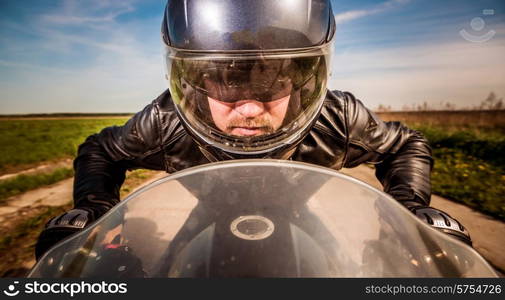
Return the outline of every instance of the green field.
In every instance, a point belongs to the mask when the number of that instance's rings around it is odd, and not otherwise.
[[[485,213],[505,220],[505,142],[505,128],[500,126],[482,127],[471,126],[423,125],[417,123],[409,126],[422,132],[430,142],[435,160],[435,165],[432,175],[433,193],[458,201]],[[28,119],[0,120],[0,129],[3,134],[0,137],[0,174],[22,169],[44,162],[56,161],[63,158],[73,158],[79,146],[87,136],[100,131],[104,127],[124,124],[128,117],[120,118],[98,118],[88,119],[82,118],[46,119],[32,120]],[[0,188],[0,198],[5,198],[12,195],[71,176],[71,172],[67,170],[62,174],[47,174],[36,178],[22,177],[12,181],[12,187],[5,182]]]
[[[30,175],[18,175],[12,178],[0,181],[0,205],[4,203],[7,198],[37,188],[41,186],[49,185],[71,177],[74,175],[74,170],[71,168],[67,168],[58,168],[50,172],[38,173]]]
[[[432,147],[435,163],[432,178],[433,193],[465,204],[480,211],[505,221],[505,127],[494,127],[444,126],[440,125],[425,126],[413,123],[410,127],[421,131],[429,141]]]
[[[0,264],[0,277],[25,277],[27,270],[26,263],[34,259],[34,250],[37,239],[45,224],[52,218],[72,208],[72,200],[68,198],[68,204],[61,206],[54,207],[50,206],[38,206],[21,208],[18,212],[18,216],[11,219],[0,226]],[[121,197],[123,198],[139,185],[156,174],[156,171],[140,170],[135,170],[127,173],[126,179],[121,189]]]
[[[54,161],[65,158],[71,158],[75,156],[78,146],[84,141],[87,136],[100,131],[104,127],[115,125],[123,125],[128,118],[123,116],[122,118],[71,119],[39,119],[35,120],[25,119],[16,119],[12,120],[0,119],[0,146],[0,174],[10,173],[19,170],[47,161]]]
[[[460,125],[456,126],[409,124],[409,127],[419,130],[426,136],[432,146],[435,163],[432,175],[433,193],[465,204],[487,214],[505,221],[505,156],[505,128],[497,126],[481,128]],[[123,124],[128,118],[76,118],[35,120],[25,119],[6,120],[0,118],[0,141],[2,146],[0,150],[0,174],[20,170],[43,163],[49,163],[65,158],[73,158],[79,146],[87,136],[100,131],[104,127]],[[0,265],[0,277],[11,276],[23,276],[26,271],[23,264],[33,258],[33,248],[38,234],[45,224],[50,218],[71,208],[71,198],[69,204],[61,207],[49,207],[43,206],[31,207],[19,212],[19,217],[0,226],[0,255],[3,259]],[[73,175],[73,170],[64,166],[42,174],[20,175],[0,182],[0,203],[8,197],[44,185],[50,184]],[[121,190],[122,198],[155,173],[142,170],[138,170],[128,174],[127,179]]]

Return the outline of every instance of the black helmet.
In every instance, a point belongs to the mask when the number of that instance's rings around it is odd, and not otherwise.
[[[166,6],[162,28],[162,37],[165,45],[166,71],[169,88],[181,122],[210,160],[221,160],[237,158],[287,158],[295,147],[306,135],[318,117],[326,94],[326,84],[329,72],[331,47],[335,26],[330,0],[169,0]]]

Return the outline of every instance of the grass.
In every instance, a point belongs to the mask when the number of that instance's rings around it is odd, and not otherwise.
[[[5,119],[0,119],[0,129],[2,133],[0,137],[0,174],[16,171],[42,163],[49,163],[65,158],[73,158],[77,151],[78,146],[90,135],[99,131],[105,127],[124,124],[128,117],[122,118],[68,119],[47,119],[37,120],[17,119],[13,120]],[[72,207],[71,198],[69,204],[60,207],[41,206],[22,208],[10,215],[0,226],[0,277],[11,276],[23,276],[26,272],[25,264],[33,259],[34,246],[38,236],[44,225],[49,219],[66,211]],[[30,175],[21,175],[8,179],[0,181],[0,205],[9,197],[13,196],[44,185],[48,185],[73,176],[73,169],[62,167],[49,172]],[[121,194],[123,198],[140,184],[154,175],[156,171],[140,170],[127,173],[127,179],[121,189]]]
[[[497,166],[505,167],[505,137],[505,128],[501,127],[490,128],[468,127],[470,126],[461,127],[439,126],[419,126],[413,126],[422,132],[429,141],[434,149],[455,149],[470,156],[484,160]]]
[[[410,127],[421,131],[429,141],[433,149],[433,155],[435,163],[432,175],[432,189],[434,193],[467,205],[477,210],[505,221],[505,156],[505,129],[500,127],[490,128],[482,128],[467,126],[463,127],[410,125]]]
[[[433,193],[465,204],[480,211],[505,221],[505,145],[505,127],[452,126],[440,125],[427,126],[419,123],[408,126],[422,132],[428,139],[433,149],[435,164],[432,176]],[[75,156],[78,147],[86,137],[108,126],[123,124],[128,118],[117,118],[29,120],[0,120],[0,145],[0,174],[44,161],[52,161]],[[70,198],[69,204],[61,207],[38,206],[25,212],[19,210],[7,224],[0,224],[0,277],[23,275],[23,264],[33,258],[33,250],[38,235],[46,222],[51,218],[71,208]],[[50,184],[72,176],[72,169],[62,168],[46,174],[30,175],[22,175],[0,182],[0,203],[8,197],[44,185]],[[153,171],[138,170],[128,173],[127,179],[121,189],[122,199],[137,186],[153,175]]]
[[[15,230],[9,234],[5,234],[0,240],[0,253],[1,253],[10,247],[13,243],[19,239],[28,235],[36,229],[41,229],[51,218],[64,212],[71,208],[72,206],[69,201],[68,205],[55,207],[49,206],[45,206],[39,207],[36,214],[24,220],[17,225]]]
[[[65,158],[71,158],[75,156],[78,146],[90,135],[98,132],[105,127],[124,124],[128,117],[123,118],[70,119],[26,120],[19,119],[13,120],[4,120],[0,119],[0,146],[0,174],[17,170],[46,161],[53,161]]]
[[[45,173],[29,175],[19,175],[11,179],[0,181],[0,205],[9,197],[43,186],[52,184],[62,180],[68,178],[72,177],[74,173],[72,168],[59,168],[49,173]]]
[[[152,177],[154,173],[159,172],[157,171],[141,169],[139,169],[127,173],[127,179],[121,187],[120,192],[120,198],[123,199],[131,192],[137,187],[147,180],[148,179]]]
[[[70,201],[67,205],[58,207],[42,206],[29,209],[28,216],[23,219],[17,219],[8,232],[2,232],[0,240],[0,270],[0,277],[21,277],[25,276],[27,270],[24,264],[34,259],[34,251],[37,238],[44,226],[51,218],[64,212],[72,207]]]
[[[69,203],[63,206],[54,207],[48,206],[29,207],[24,209],[24,211],[19,211],[11,219],[9,224],[1,224],[0,231],[0,277],[17,277],[24,276],[27,271],[25,264],[34,259],[34,252],[35,246],[38,236],[46,223],[52,218],[74,207],[70,198]],[[124,184],[121,190],[122,199],[136,187],[148,179],[155,175],[158,171],[142,170],[136,170],[128,173]]]
[[[8,198],[25,192],[37,188],[55,183],[64,179],[71,178],[74,174],[74,170],[70,168],[59,168],[49,173],[45,173],[30,175],[19,175],[11,179],[0,181],[0,206]],[[147,179],[152,176],[153,171],[140,169],[128,173],[127,178],[128,178],[122,186],[120,192],[121,197],[124,197],[136,187]]]
[[[433,189],[435,193],[456,200],[485,213],[492,215],[505,221],[505,176],[502,169],[481,159],[465,154],[461,151],[450,149],[435,149],[434,154],[436,160],[436,164],[432,175],[433,179]]]

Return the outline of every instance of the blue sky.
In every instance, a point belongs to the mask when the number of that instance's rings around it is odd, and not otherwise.
[[[163,77],[163,63],[159,29],[165,0],[102,0],[30,1],[0,0],[0,113],[99,112],[137,112],[163,91],[167,85]],[[338,26],[336,35],[332,77],[329,84],[330,88],[351,91],[369,107],[374,108],[381,104],[398,108],[427,101],[433,107],[440,106],[442,102],[450,101],[460,107],[477,105],[493,90],[500,98],[505,96],[505,0],[476,1],[468,0],[429,0],[341,1],[333,0],[333,9]],[[486,37],[490,32],[492,37],[486,42],[469,42],[468,37]],[[467,40],[459,33],[465,29]]]

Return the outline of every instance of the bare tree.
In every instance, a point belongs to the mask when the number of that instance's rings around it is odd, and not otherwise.
[[[504,98],[498,98],[495,93],[492,90],[485,100],[482,101],[479,108],[485,110],[499,110],[504,108],[503,99]]]
[[[444,106],[442,107],[446,110],[456,110],[456,108],[455,104],[454,104],[450,102],[446,102]]]
[[[408,104],[404,104],[402,107],[402,110],[405,111],[411,111],[415,110],[415,106],[413,104],[412,106]]]
[[[378,108],[377,106],[377,111],[380,112],[388,112],[392,110],[391,106],[390,105],[386,106],[382,104],[379,104]]]
[[[421,104],[417,105],[417,110],[420,111],[427,111],[431,109],[428,104],[427,101],[425,101]]]

